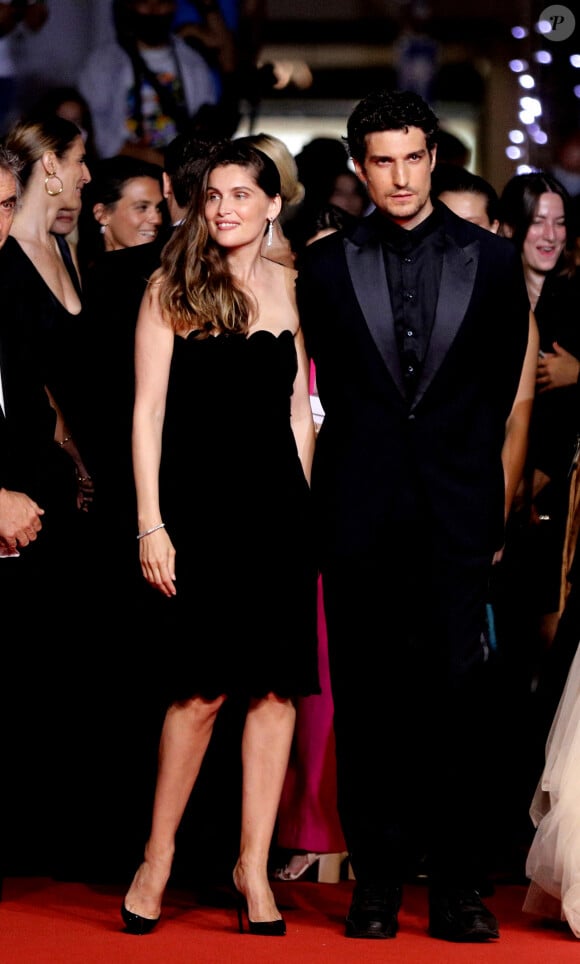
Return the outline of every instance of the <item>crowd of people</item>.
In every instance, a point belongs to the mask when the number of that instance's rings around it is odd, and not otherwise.
[[[158,923],[169,877],[179,872],[181,851],[202,846],[187,817],[204,792],[238,801],[219,811],[223,866],[227,865],[241,931],[282,937],[287,932],[271,881],[296,880],[314,868],[355,878],[344,931],[351,938],[395,938],[405,884],[421,873],[429,889],[429,934],[444,941],[483,942],[499,938],[500,924],[483,901],[510,846],[511,870],[532,882],[524,909],[562,917],[580,938],[574,827],[578,649],[579,287],[570,192],[549,170],[515,175],[499,190],[459,162],[442,163],[436,154],[443,133],[432,108],[417,93],[389,89],[369,93],[348,116],[345,140],[315,137],[297,156],[268,132],[235,137],[238,95],[242,77],[257,86],[262,66],[238,62],[233,38],[248,19],[237,5],[115,0],[114,33],[86,64],[79,90],[64,84],[8,122],[0,145],[0,575],[6,626],[26,626],[5,657],[1,704],[6,741],[1,873],[117,877],[130,882],[120,910],[128,932],[147,935]],[[232,764],[218,776],[211,759],[217,745]],[[269,83],[288,81],[292,70],[273,65]],[[509,801],[495,793],[498,772]]]

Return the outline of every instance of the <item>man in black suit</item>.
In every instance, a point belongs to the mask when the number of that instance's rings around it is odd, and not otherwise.
[[[527,349],[529,305],[519,259],[504,240],[460,218],[429,196],[436,155],[437,118],[420,97],[405,91],[377,91],[360,102],[348,119],[348,147],[358,175],[365,183],[376,209],[360,222],[307,248],[298,276],[299,309],[325,415],[317,443],[312,484],[317,513],[335,714],[339,810],[356,882],[346,922],[347,937],[394,938],[404,882],[414,861],[425,856],[429,885],[429,930],[432,936],[453,941],[482,941],[499,937],[498,923],[478,894],[494,776],[494,751],[485,729],[489,722],[490,651],[486,626],[486,597],[492,562],[502,551],[505,518],[523,468],[536,362]]]

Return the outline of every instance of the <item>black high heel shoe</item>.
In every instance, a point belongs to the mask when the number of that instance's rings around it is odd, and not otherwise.
[[[121,908],[121,915],[126,928],[126,932],[135,935],[145,935],[151,932],[161,918],[146,918],[129,911],[126,907],[123,900]]]
[[[278,919],[271,921],[266,921],[262,922],[252,921],[249,917],[247,901],[244,895],[235,889],[235,897],[237,909],[239,933],[244,933],[244,922],[243,918],[244,912],[247,919],[249,932],[250,934],[262,936],[286,936],[286,925],[284,919]]]

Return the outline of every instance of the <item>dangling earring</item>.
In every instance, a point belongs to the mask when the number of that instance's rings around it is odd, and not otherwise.
[[[62,193],[63,189],[63,183],[61,178],[54,172],[49,173],[45,179],[44,184],[45,190],[48,195],[52,197],[57,196]],[[53,179],[59,182],[59,186],[58,190],[50,190],[48,186],[48,182]]]
[[[104,223],[100,225],[100,232],[103,236],[104,235],[106,230],[107,225],[108,224]]]
[[[267,241],[267,247],[271,247],[273,243],[273,227],[274,219],[268,219],[269,223],[268,222]]]

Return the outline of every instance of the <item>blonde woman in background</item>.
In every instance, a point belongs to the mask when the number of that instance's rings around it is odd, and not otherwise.
[[[269,134],[261,132],[257,134],[237,139],[239,143],[247,143],[266,154],[275,164],[280,177],[282,206],[280,215],[274,224],[272,235],[266,237],[261,254],[266,258],[293,268],[296,259],[290,243],[284,232],[284,226],[295,216],[304,198],[304,187],[299,179],[296,161],[287,146],[281,139]]]

